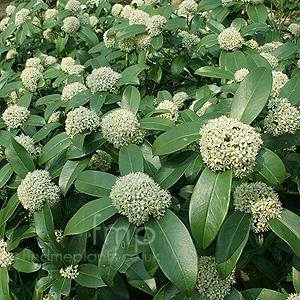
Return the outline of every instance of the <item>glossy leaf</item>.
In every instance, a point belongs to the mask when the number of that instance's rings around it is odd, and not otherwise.
[[[92,264],[81,264],[78,271],[79,271],[79,275],[75,280],[76,282],[82,286],[90,288],[97,288],[106,286],[106,284],[105,284],[100,276],[99,272],[98,267]]]
[[[11,300],[11,298],[9,290],[9,277],[7,268],[1,267],[0,268],[0,298],[3,299],[7,300]]]
[[[65,229],[64,234],[65,236],[70,235],[74,235],[86,232],[96,227],[109,218],[114,215],[117,211],[113,206],[110,197],[105,197],[103,198],[94,200],[89,202],[81,207],[73,216],[68,222]]]
[[[13,173],[13,169],[12,169],[10,164],[8,164],[10,163],[6,164],[1,168],[0,173],[0,189],[4,187],[7,182],[10,178]]]
[[[144,224],[145,226],[147,235],[151,249],[161,269],[173,284],[184,294],[188,296],[192,294],[196,284],[198,267],[198,259],[194,244],[186,227],[176,215],[168,209],[162,219],[152,219]]]
[[[195,71],[195,75],[197,75],[205,77],[209,77],[227,79],[233,79],[234,77],[234,75],[232,73],[225,70],[210,66],[205,66],[200,68]]]
[[[24,273],[30,273],[38,271],[41,267],[41,264],[35,261],[35,254],[30,250],[26,248],[21,251],[14,256],[13,268],[17,270]]]
[[[4,209],[3,207],[0,212],[0,227],[12,216],[20,202],[17,196],[17,193],[16,193],[12,195]]]
[[[174,127],[175,126],[174,122],[166,118],[162,117],[148,117],[150,118],[145,118],[141,120],[140,121],[140,128],[151,130],[155,130],[166,131]]]
[[[287,296],[283,294],[276,291],[270,289],[260,288],[251,288],[253,289],[249,289],[242,292],[243,297],[247,300],[252,300],[260,298],[260,299],[269,300],[286,300],[287,298]]]
[[[294,256],[292,266],[292,267],[293,285],[296,292],[299,293],[300,293],[300,258],[299,258],[296,256]]]
[[[138,89],[136,87],[132,86],[128,86],[123,93],[121,103],[121,107],[122,109],[126,109],[132,111],[135,115],[138,111],[141,99],[140,93]]]
[[[219,231],[226,216],[229,207],[231,187],[232,175],[232,171],[230,170],[220,173],[214,172],[207,168],[202,173],[195,187],[191,198],[189,212],[189,217],[191,229],[194,237],[202,248],[206,248],[213,242]]]
[[[131,172],[135,173],[136,172],[144,172],[143,157],[141,150],[137,145],[133,144],[128,144],[130,145],[124,146],[122,147],[119,152],[119,167],[121,175],[122,176],[129,174]]]
[[[291,78],[283,87],[280,92],[279,96],[282,97],[288,98],[288,99],[292,105],[295,105],[299,103],[300,99],[299,100],[300,88],[300,77],[298,76],[294,76],[296,77]]]
[[[268,11],[264,4],[260,3],[259,5],[248,5],[247,8],[247,13],[250,19],[254,22],[260,23],[264,23],[266,20],[268,15]]]

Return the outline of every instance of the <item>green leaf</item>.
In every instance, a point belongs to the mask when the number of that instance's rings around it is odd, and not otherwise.
[[[64,50],[69,38],[69,35],[64,36],[66,37],[61,37],[59,36],[56,41],[56,50],[60,53]]]
[[[75,280],[76,282],[82,286],[90,288],[97,288],[106,286],[106,284],[105,284],[100,276],[99,271],[97,266],[92,264],[81,264],[78,270],[79,271],[79,275]]]
[[[260,3],[259,5],[248,5],[247,8],[247,13],[250,19],[254,22],[261,23],[265,23],[266,20],[268,15],[268,11],[264,4]]]
[[[59,94],[50,94],[52,95],[48,95],[41,98],[37,100],[36,105],[36,106],[47,105],[48,105],[55,102],[61,102],[61,95]]]
[[[218,237],[217,236],[216,255],[217,269],[220,275],[224,279],[231,273],[235,266],[247,242],[249,236],[251,225],[251,214],[244,214],[239,211],[236,211],[228,217],[225,221],[220,230]]]
[[[272,74],[271,70],[264,68],[257,68],[250,72],[240,84],[237,90],[233,99],[231,108],[230,117],[242,122],[246,124],[250,124],[260,113],[264,107],[268,100],[270,93],[272,85]]]
[[[237,71],[242,68],[247,68],[247,62],[245,54],[241,51],[237,50],[232,52],[222,50],[219,60],[221,69],[225,69],[228,73],[229,72],[233,74]]]
[[[161,166],[160,158],[157,156],[153,156],[152,151],[152,146],[146,139],[143,144],[140,146],[144,159],[144,164],[145,172],[151,176],[152,177],[154,177],[154,175],[156,172]]]
[[[163,28],[165,30],[171,30],[178,29],[187,30],[188,28],[187,23],[185,18],[176,17],[178,18],[170,19],[168,20],[166,24]]]
[[[35,166],[33,160],[30,155],[25,149],[25,148],[18,143],[14,138],[11,138],[8,146],[6,149],[6,153],[7,159],[11,167],[16,174],[23,178],[27,175],[27,173],[35,170]]]
[[[139,90],[135,87],[131,86],[128,86],[123,93],[121,103],[121,107],[122,109],[126,109],[131,111],[135,114],[137,113],[140,105],[141,98]]]
[[[185,67],[188,62],[188,59],[185,57],[178,57],[180,56],[176,57],[172,63],[171,68],[171,73],[175,76],[173,77],[178,77]]]
[[[293,261],[292,268],[293,284],[294,288],[297,293],[300,293],[300,259],[296,256],[294,256]]]
[[[277,137],[275,137],[272,135],[268,133],[265,133],[261,135],[263,142],[264,147],[269,149],[273,151],[274,150],[282,149],[292,147],[290,146],[296,145],[298,141],[297,136],[296,136],[293,134],[284,134]]]
[[[61,126],[62,126],[62,124],[58,122],[51,122],[51,123],[44,125],[39,131],[34,134],[32,138],[34,139],[35,143],[37,143],[39,142],[48,136],[51,131]]]
[[[13,173],[13,169],[12,169],[10,164],[8,163],[6,164],[1,168],[0,173],[0,189],[2,189],[10,178]]]
[[[14,269],[24,273],[32,273],[37,271],[41,268],[41,264],[37,262],[36,263],[35,255],[32,251],[26,248],[25,248],[15,255],[13,265]]]
[[[158,292],[153,299],[154,300],[166,300],[173,299],[173,298],[177,300],[186,300],[184,295],[184,298],[177,298],[178,294],[181,294],[177,288],[170,282],[169,282],[161,288]]]
[[[292,105],[295,105],[299,103],[300,99],[299,100],[300,88],[300,77],[298,76],[294,76],[296,77],[291,78],[283,87],[280,92],[279,97],[283,97],[288,98],[288,99]]]
[[[195,187],[191,198],[189,212],[189,217],[191,229],[194,237],[202,248],[207,248],[213,241],[217,235],[227,214],[230,200],[231,185],[232,179],[232,169],[225,172],[219,173],[214,172],[207,168],[205,168],[200,177]]]
[[[53,298],[59,299],[60,295],[62,294],[68,296],[70,292],[71,288],[71,278],[65,278],[59,275],[53,283],[49,292],[49,294],[54,294]]]
[[[87,159],[77,160],[68,160],[61,171],[58,184],[63,195],[66,196],[67,193],[72,184],[78,175],[88,166],[90,159],[91,158],[85,158]]]
[[[25,239],[36,236],[36,233],[35,228],[28,225],[23,225],[14,231],[7,242],[7,251],[11,251],[18,247],[19,243]]]
[[[165,216],[158,220],[154,218],[144,224],[151,249],[161,269],[173,284],[185,295],[190,296],[193,292],[196,286],[198,269],[198,258],[190,233],[182,222],[174,213],[167,209]]]
[[[118,40],[127,38],[132,37],[133,37],[138,34],[147,32],[146,31],[146,26],[144,25],[136,24],[132,24],[134,25],[130,25],[123,29],[119,31],[116,35],[116,39]]]
[[[286,173],[285,166],[282,161],[277,154],[266,148],[262,148],[256,158],[257,165],[256,166],[255,170],[260,174],[273,185],[281,184],[285,179],[286,177]]]
[[[167,160],[162,164],[161,168],[158,169],[154,177],[154,179],[162,188],[167,189],[169,188],[177,182],[188,168],[192,160],[193,160],[197,157],[197,153],[193,151],[186,151],[178,153]]]
[[[68,222],[65,229],[64,234],[65,236],[70,235],[74,235],[86,232],[96,227],[115,214],[117,211],[113,206],[110,197],[102,197],[104,198],[94,200],[89,202],[81,207],[73,216]]]
[[[269,260],[263,257],[259,256],[255,256],[251,258],[251,260],[255,266],[265,277],[274,282],[274,283],[279,281],[280,279],[280,269]]]
[[[123,176],[130,173],[131,172],[135,173],[136,172],[144,172],[143,156],[141,150],[137,145],[133,144],[128,144],[130,145],[124,146],[122,147],[119,152],[119,168],[121,176]]]
[[[290,246],[295,254],[296,255],[300,258],[300,234],[299,230],[300,222],[300,217],[294,213],[284,208],[282,214],[281,218],[279,218],[273,219],[268,221],[268,224],[273,232]]]
[[[164,40],[163,35],[164,34],[161,34],[157,36],[152,38],[151,42],[151,46],[156,50],[158,50],[162,48]]]
[[[43,277],[39,279],[37,283],[37,287],[40,292],[42,292],[48,289],[56,279],[57,278]]]
[[[275,51],[271,54],[278,58],[278,60],[281,60],[289,58],[295,56],[298,47],[297,44],[290,42],[288,42],[283,44],[277,48],[276,47]]]
[[[78,93],[69,100],[65,109],[65,112],[67,112],[73,108],[75,108],[83,105],[87,103],[91,98],[92,97],[91,92],[88,88],[87,90],[84,90]]]
[[[99,40],[97,36],[94,31],[93,31],[89,28],[85,26],[81,26],[80,30],[76,33],[78,37],[79,37],[86,42],[91,46],[96,46],[99,42]]]
[[[203,122],[188,122],[172,128],[158,137],[155,141],[153,145],[153,155],[161,155],[170,154],[182,149],[191,143],[197,140],[200,140],[200,136],[199,132],[201,127],[203,126]]]
[[[11,300],[10,294],[9,291],[9,277],[7,268],[1,267],[0,268],[0,298],[3,299],[7,300]]]
[[[287,298],[287,296],[283,294],[273,290],[262,288],[251,288],[253,289],[249,289],[242,292],[243,297],[248,300],[258,299],[269,300],[286,300]]]
[[[62,132],[51,139],[43,148],[41,152],[41,155],[39,160],[40,164],[43,164],[61,152],[68,147],[69,147],[72,142],[72,141],[68,135],[64,132]]]
[[[232,286],[230,294],[223,299],[226,300],[245,300],[245,299],[241,293],[236,289],[233,287]]]
[[[102,197],[109,196],[111,189],[115,182],[117,177],[111,174],[103,172],[91,170],[89,170],[81,173],[76,179],[75,186],[76,188],[79,192],[98,197]]]
[[[31,100],[33,96],[33,94],[31,93],[23,95],[19,100],[18,99],[17,105],[20,106],[28,108],[30,106]]]
[[[99,271],[102,279],[110,286],[114,285],[113,280],[119,269],[123,264],[126,258],[128,252],[128,248],[132,239],[135,230],[135,226],[128,222],[127,218],[121,216],[113,225],[107,235],[103,246],[101,252],[99,262]]]
[[[148,117],[150,118],[145,118],[139,121],[140,123],[140,128],[151,130],[167,131],[175,126],[174,122],[166,118],[162,117]]]
[[[34,212],[34,222],[37,236],[42,240],[46,242],[53,241],[55,241],[54,227],[53,218],[51,210],[47,201],[44,204],[43,208],[39,211]]]
[[[17,193],[16,193],[12,195],[7,204],[4,209],[3,207],[0,212],[3,212],[1,213],[0,214],[0,227],[12,216],[20,202],[17,196]]]
[[[234,79],[234,75],[231,73],[225,70],[210,66],[205,66],[200,68],[195,71],[195,75],[199,75],[199,76],[216,78],[229,79]]]
[[[36,115],[30,115],[26,122],[25,121],[24,125],[29,126],[43,126],[45,125],[45,121],[43,117]]]

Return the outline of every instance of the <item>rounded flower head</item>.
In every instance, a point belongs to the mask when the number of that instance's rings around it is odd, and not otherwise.
[[[147,23],[147,30],[149,35],[153,37],[156,36],[158,36],[162,31],[162,27],[167,23],[167,19],[165,17],[158,14],[159,15],[155,15],[150,18]]]
[[[285,300],[300,300],[300,294],[299,293],[295,293],[293,294],[289,294],[288,298]]]
[[[253,171],[255,166],[255,159],[263,143],[261,139],[260,134],[256,132],[254,128],[249,125],[241,123],[235,119],[222,116],[221,117],[209,120],[208,123],[201,128],[200,133],[201,137],[200,142],[200,151],[204,161],[212,171],[223,171],[233,168],[233,174],[237,177],[242,177],[247,175]]]
[[[147,25],[148,22],[150,18],[148,13],[144,12],[143,10],[136,9],[132,11],[129,16],[129,25],[138,24],[143,25]]]
[[[60,189],[51,181],[51,177],[49,172],[45,170],[36,170],[32,172],[29,172],[26,176],[21,182],[17,190],[17,194],[18,198],[25,209],[32,211],[36,211],[40,210],[43,206],[45,201],[47,201],[51,207],[58,203],[60,200]]]
[[[244,42],[244,40],[239,31],[233,27],[231,27],[224,29],[218,36],[218,40],[219,46],[223,49],[227,51],[233,51],[239,49],[243,46]]]
[[[5,12],[6,10],[6,15],[9,16],[11,16],[14,12],[16,8],[14,5],[9,5],[7,6]]]
[[[120,14],[122,12],[123,8],[122,4],[117,3],[113,5],[111,10],[111,14],[114,16],[116,16]]]
[[[267,53],[271,53],[272,54],[278,47],[282,45],[282,44],[283,43],[279,42],[274,41],[274,42],[267,43],[259,47],[258,50],[261,54],[263,52]]]
[[[78,265],[72,266],[74,265],[71,265],[65,268],[66,269],[61,268],[60,271],[59,271],[62,277],[70,279],[74,279],[78,277],[79,275],[78,269]]]
[[[224,279],[221,278],[217,270],[216,262],[214,257],[210,256],[203,256],[199,259],[198,278],[197,285],[196,287],[201,295],[204,296],[210,300],[220,300],[224,299],[228,295],[230,295],[231,287],[235,282],[234,270],[230,275]]]
[[[273,83],[271,91],[271,96],[273,97],[277,97],[279,94],[284,85],[288,82],[289,79],[287,75],[280,71],[272,70]]]
[[[235,81],[237,82],[241,82],[246,76],[247,74],[248,76],[249,70],[245,68],[240,68],[242,69],[237,70],[234,75]]]
[[[30,137],[23,134],[19,135],[21,136],[16,136],[14,139],[21,145],[22,145],[31,156],[32,158],[36,158],[38,157],[40,152],[38,147],[35,147],[34,143],[34,139]]]
[[[103,39],[104,43],[107,48],[112,48],[114,46],[115,42],[115,35],[113,35],[107,36],[108,32],[108,31],[109,30],[105,31],[103,35]]]
[[[11,266],[14,260],[14,256],[11,252],[7,252],[7,244],[2,238],[0,241],[0,267],[7,267]]]
[[[5,18],[0,21],[0,32],[4,31],[5,30],[9,23],[10,18],[8,17]]]
[[[183,103],[189,99],[189,95],[185,92],[178,92],[180,93],[176,93],[173,97],[173,101],[178,107],[179,108],[180,108],[185,104]]]
[[[43,31],[43,36],[45,39],[47,41],[51,43],[55,43],[57,38],[57,34],[53,32],[50,28],[47,29]]]
[[[150,177],[146,174],[141,172],[130,173],[117,179],[115,184],[112,188],[110,195],[113,206],[117,209],[119,213],[127,217],[130,222],[138,226],[148,221],[151,215],[159,219],[164,215],[165,211],[171,204],[171,197],[167,190],[163,189]]]
[[[6,57],[6,59],[10,59],[15,57],[19,54],[18,53],[14,47],[13,49],[11,49],[7,52]]]
[[[262,182],[256,182],[252,183],[244,183],[240,185],[235,189],[234,196],[234,206],[236,210],[239,210],[244,213],[252,213],[252,228],[254,232],[258,233],[267,231],[270,229],[267,223],[267,221],[272,219],[281,217],[282,209],[282,205],[277,194],[273,189]]]
[[[291,23],[293,24],[290,24],[288,28],[292,34],[296,37],[300,37],[300,24],[295,23]]]
[[[85,85],[79,82],[75,82],[75,83],[68,84],[64,87],[62,92],[61,99],[63,101],[69,101],[69,100],[80,92],[86,90],[87,88]]]
[[[178,14],[179,16],[188,17],[192,16],[197,13],[198,8],[198,4],[193,0],[184,0],[183,2],[179,4]]]
[[[118,45],[121,51],[128,52],[130,52],[135,49],[135,45],[136,41],[132,37],[128,37],[130,38],[120,39]]]
[[[65,9],[70,11],[74,14],[76,14],[80,13],[81,9],[81,3],[79,1],[75,0],[69,0],[65,6]]]
[[[212,103],[210,101],[206,101],[202,106],[201,108],[196,111],[194,109],[195,104],[200,100],[196,100],[194,101],[193,101],[189,108],[190,110],[195,111],[198,116],[201,117],[205,113],[207,109]]]
[[[268,114],[264,120],[264,125],[267,132],[271,133],[275,137],[283,134],[290,133],[295,133],[296,130],[300,128],[300,113],[297,107],[291,105],[287,98],[275,98],[269,100],[268,109],[269,109]]]
[[[129,17],[132,11],[133,12],[135,10],[132,6],[128,5],[125,5],[122,10],[120,14],[121,16],[121,17],[125,18],[129,18]]]
[[[140,125],[136,116],[131,111],[124,109],[118,109],[111,112],[104,117],[101,122],[101,128],[103,136],[109,143],[113,144],[114,147],[118,149],[129,144],[138,144],[142,143],[145,135],[145,131],[140,129]]]
[[[94,153],[89,163],[89,167],[94,170],[99,170],[103,172],[107,172],[111,167],[112,158],[111,155],[106,152],[102,150],[97,150],[95,154]]]
[[[135,39],[135,43],[138,49],[145,50],[151,45],[151,39],[152,39],[151,35],[147,34],[148,33],[144,33],[142,34],[138,34]]]
[[[55,111],[57,112],[53,112],[49,118],[47,123],[58,122],[59,122],[61,114],[61,112],[59,111]]]
[[[72,16],[68,17],[63,20],[63,26],[61,28],[68,34],[72,35],[76,33],[79,30],[80,26],[80,22],[76,17]]]
[[[183,47],[189,50],[194,46],[198,44],[200,42],[200,38],[196,35],[194,34],[190,34],[190,33],[186,31],[181,30],[177,33],[181,36],[182,36],[182,43]]]
[[[74,59],[70,57],[66,57],[62,59],[61,64],[61,69],[65,72],[71,75],[78,75],[86,68],[82,65],[76,65]]]
[[[255,50],[258,50],[259,46],[259,45],[256,40],[252,39],[249,40],[244,43],[244,44],[249,47]]]
[[[37,86],[39,79],[43,77],[41,72],[40,72],[38,68],[34,67],[30,67],[24,69],[21,74],[20,77],[24,86],[31,92],[35,92],[37,88]]]
[[[264,57],[269,63],[273,69],[277,68],[279,63],[279,61],[276,57],[269,53],[265,52],[261,52],[260,55]]]
[[[57,62],[57,59],[53,56],[49,55],[51,56],[46,56],[46,57],[44,61],[44,66],[47,67],[48,67],[53,64]]]
[[[179,116],[178,110],[178,106],[173,102],[169,100],[165,100],[160,103],[159,104],[156,108],[157,109],[165,109],[170,111],[170,113],[164,113],[160,115],[157,116],[159,117],[163,117],[169,119],[174,122],[176,122]]]
[[[65,129],[67,134],[72,138],[77,134],[96,130],[100,125],[100,119],[96,112],[91,109],[86,108],[81,106],[69,112],[68,112],[65,123]]]
[[[25,64],[26,68],[34,67],[38,69],[41,73],[42,72],[44,68],[43,67],[41,64],[41,62],[40,58],[30,58],[28,59],[27,59]]]
[[[55,18],[57,16],[58,12],[58,10],[54,8],[52,9],[47,9],[45,12],[45,14],[44,19],[46,20],[50,18]]]
[[[22,9],[18,11],[15,15],[15,23],[16,27],[19,27],[24,23],[31,17],[29,17],[30,11],[28,9],[24,8],[22,8]]]
[[[99,21],[97,17],[95,16],[91,16],[90,15],[89,20],[91,27],[95,27],[97,25]]]
[[[9,129],[15,129],[23,125],[30,115],[30,111],[26,108],[15,104],[10,106],[3,112],[2,117],[3,120],[8,128]]]
[[[113,69],[109,67],[101,67],[93,70],[91,74],[87,76],[86,81],[87,86],[90,88],[92,93],[95,93],[99,91],[106,92],[108,91],[113,92],[116,90],[116,86],[115,86],[118,81],[122,76],[120,73],[113,71]]]

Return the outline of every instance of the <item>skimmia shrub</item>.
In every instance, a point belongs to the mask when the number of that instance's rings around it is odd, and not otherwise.
[[[119,2],[104,0],[28,0],[9,4],[0,26],[0,300],[86,300],[175,299],[208,300],[285,300],[300,299],[300,109],[300,28],[299,17],[300,5],[297,1],[229,0],[184,0],[173,6],[169,0],[138,0]]]

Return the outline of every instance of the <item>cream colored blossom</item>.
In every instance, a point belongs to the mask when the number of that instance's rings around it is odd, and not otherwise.
[[[78,265],[72,266],[74,265],[71,265],[67,267],[63,269],[64,268],[59,269],[61,270],[59,271],[61,276],[65,278],[71,279],[75,279],[79,276]]]
[[[164,113],[160,115],[157,116],[159,117],[163,117],[169,119],[174,122],[176,122],[179,116],[178,110],[179,110],[177,105],[173,102],[169,100],[165,100],[160,103],[159,104],[156,108],[156,110],[161,109],[165,109],[170,111],[170,113]]]
[[[68,84],[64,87],[62,92],[61,99],[63,101],[68,101],[73,97],[79,93],[85,90],[87,90],[87,87],[83,84],[79,82],[73,82],[75,83]]]
[[[30,115],[30,111],[26,108],[21,106],[15,105],[11,105],[3,112],[2,117],[3,120],[8,128],[9,129],[15,129],[23,125]]]
[[[79,30],[80,26],[80,22],[76,17],[72,16],[68,17],[63,20],[63,26],[61,28],[68,34],[73,35]]]
[[[218,36],[218,40],[219,46],[223,49],[227,51],[233,51],[239,49],[243,46],[244,42],[244,40],[241,35],[239,31],[233,27],[231,27],[224,29]]]
[[[23,70],[20,76],[21,79],[24,86],[31,92],[35,92],[37,88],[38,82],[43,76],[39,69],[38,69],[35,67],[28,67]]]

